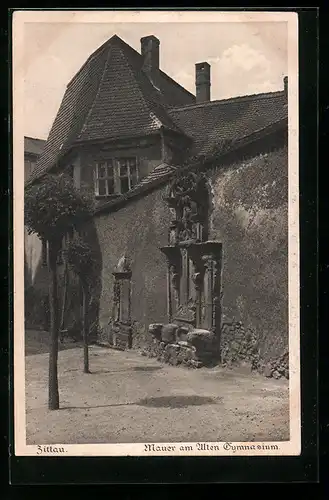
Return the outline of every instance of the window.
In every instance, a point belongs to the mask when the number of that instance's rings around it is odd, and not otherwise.
[[[96,164],[96,173],[95,192],[96,196],[106,196],[110,195],[114,193],[114,177],[113,160],[108,161],[99,163]]]
[[[114,159],[114,158],[96,164],[95,175],[95,194],[100,197],[104,196],[104,197],[115,194],[123,194],[134,188],[138,181],[138,171],[136,158],[128,158]]]
[[[137,184],[138,180],[138,176],[136,158],[123,158],[118,161],[119,166],[120,186],[120,190],[121,194],[125,193],[133,188]]]
[[[25,180],[29,179],[33,171],[35,166],[35,162],[31,160],[27,159],[25,159]]]

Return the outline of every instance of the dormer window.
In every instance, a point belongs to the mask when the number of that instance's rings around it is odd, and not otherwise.
[[[135,187],[138,181],[138,169],[136,157],[131,157],[129,158],[112,158],[97,162],[95,165],[95,195],[98,197],[105,197],[123,194],[129,191]]]
[[[120,183],[120,193],[123,194],[132,189],[137,184],[138,180],[138,176],[136,158],[123,158],[118,160],[119,169]]]
[[[96,164],[96,173],[95,192],[96,196],[108,196],[114,193],[114,168],[112,159],[105,162],[101,162]]]

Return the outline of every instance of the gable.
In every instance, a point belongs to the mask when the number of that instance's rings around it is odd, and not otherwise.
[[[167,114],[161,102],[162,95],[158,96],[156,90],[144,73],[138,71],[130,61],[120,46],[114,44],[108,52],[108,56],[98,90],[91,108],[86,118],[81,131],[77,138],[77,142],[83,141],[124,138],[148,135],[158,130],[163,126],[169,129],[177,130],[178,128]]]
[[[73,146],[86,141],[110,140],[119,138],[132,137],[151,134],[163,127],[180,133],[179,128],[168,114],[167,109],[173,105],[182,105],[195,102],[195,97],[160,71],[157,85],[154,85],[142,70],[142,56],[115,35],[102,46],[90,57],[68,85],[42,154],[31,179],[32,181],[56,165]]]

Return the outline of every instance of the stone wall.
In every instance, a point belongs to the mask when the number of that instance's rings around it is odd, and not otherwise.
[[[221,364],[229,366],[239,364],[242,362],[246,362],[250,364],[250,369],[258,369],[259,361],[259,345],[257,336],[251,328],[245,329],[241,322],[232,322],[230,323],[223,323],[221,331]]]
[[[188,368],[199,368],[203,366],[203,363],[198,358],[196,354],[196,348],[187,344],[186,342],[179,342],[176,344],[168,344],[154,340],[153,343],[149,344],[141,350],[141,355],[156,359],[161,362],[167,363],[173,366],[184,366]]]
[[[172,323],[170,324],[161,324],[158,323],[149,325],[149,331],[152,337],[152,342],[148,344],[141,350],[141,354],[150,357],[154,357],[161,362],[168,363],[174,366],[181,365],[189,367],[198,368],[205,366],[214,366],[219,360],[219,353],[216,335],[212,332],[206,330],[190,328]]]
[[[163,200],[164,189],[158,189],[138,199],[134,199],[116,212],[100,214],[95,218],[97,236],[102,253],[103,264],[101,277],[102,281],[99,322],[104,336],[108,335],[110,322],[113,312],[113,293],[114,279],[113,272],[120,258],[125,254],[130,261],[132,274],[131,281],[131,316],[133,323],[135,344],[139,342],[136,337],[142,337],[144,342],[149,338],[147,332],[148,325],[156,321],[164,322],[167,318],[166,272],[167,271],[165,258],[159,248],[167,244],[170,218],[169,210]]]
[[[216,165],[209,174],[212,193],[209,239],[221,241],[223,246],[222,291],[222,330],[221,355],[223,363],[234,364],[246,361],[261,372],[272,376],[287,375],[288,321],[287,200],[287,147],[282,145],[275,150],[263,152],[245,160],[237,158],[229,163]],[[162,359],[167,356],[163,350],[173,352],[174,348],[168,348],[154,343],[147,327],[153,322],[167,322],[167,269],[165,257],[159,249],[168,244],[168,230],[171,218],[167,205],[163,198],[166,187],[161,187],[139,198],[135,198],[115,212],[98,214],[94,220],[94,237],[100,252],[98,296],[100,339],[107,341],[111,334],[111,321],[113,309],[113,272],[119,259],[126,254],[131,263],[132,275],[131,310],[133,334],[132,347],[138,349],[149,349]]]
[[[237,357],[250,359],[250,348],[246,346],[245,334],[257,338],[260,370],[272,360],[279,359],[288,347],[288,236],[287,147],[281,147],[276,150],[263,153],[252,158],[227,165],[223,171],[215,170],[211,176],[212,192],[212,211],[210,225],[210,238],[221,241],[223,246],[222,291],[222,322],[236,326],[225,327],[222,333],[222,347],[224,360]],[[244,330],[237,327],[240,323]]]
[[[223,245],[223,267],[222,272],[223,300],[223,323],[221,347],[222,362],[228,364],[246,362],[259,371],[269,373],[269,363],[282,365],[281,374],[287,373],[281,361],[288,345],[287,244],[287,148],[282,146],[273,151],[267,151],[242,161],[237,159],[225,165],[219,165],[210,172],[210,181],[212,190],[210,230],[210,239],[221,241]],[[164,187],[129,203],[116,212],[97,216],[95,223],[100,246],[103,252],[102,291],[100,301],[100,324],[103,330],[103,338],[109,337],[113,298],[113,270],[119,258],[125,253],[132,262],[132,300],[133,348],[141,349],[145,347],[162,359],[168,356],[163,350],[174,352],[178,349],[155,344],[147,330],[149,323],[164,322],[167,318],[166,262],[159,248],[166,244],[170,217],[169,211],[163,199]],[[273,368],[271,374],[279,370]]]
[[[265,359],[262,355],[262,344],[261,340],[255,331],[251,328],[245,329],[241,322],[224,323],[221,332],[221,364],[224,366],[231,366],[243,364],[251,370],[255,370],[263,374],[267,377],[272,377],[278,379],[282,377],[289,378],[289,353],[286,347],[279,356],[275,355],[273,357],[269,356]]]

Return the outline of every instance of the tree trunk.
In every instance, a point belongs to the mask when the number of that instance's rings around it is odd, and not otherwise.
[[[69,268],[68,263],[67,256],[65,256],[64,265],[64,285],[63,296],[62,309],[61,316],[60,329],[62,332],[65,328],[67,322],[68,310],[67,304],[68,302],[68,298],[69,284],[70,286],[69,280],[70,276],[69,275]],[[67,244],[71,241],[71,238],[70,234],[67,234],[64,241],[65,241],[65,245],[67,248]]]
[[[65,260],[64,277],[64,286],[63,295],[62,308],[61,317],[60,330],[63,331],[65,327],[65,320],[67,305],[68,285],[68,281],[69,277],[68,272],[68,267],[67,260]]]
[[[50,319],[50,335],[49,358],[49,381],[48,406],[50,410],[54,410],[59,409],[58,373],[58,348],[59,326],[59,307],[58,298],[57,275],[57,251],[55,243],[51,242],[49,245],[49,274],[50,278],[49,293]]]
[[[88,301],[88,289],[87,285],[83,284],[82,286],[83,298],[83,336],[84,358],[84,373],[90,373],[89,368],[89,355],[88,348],[89,334]]]

